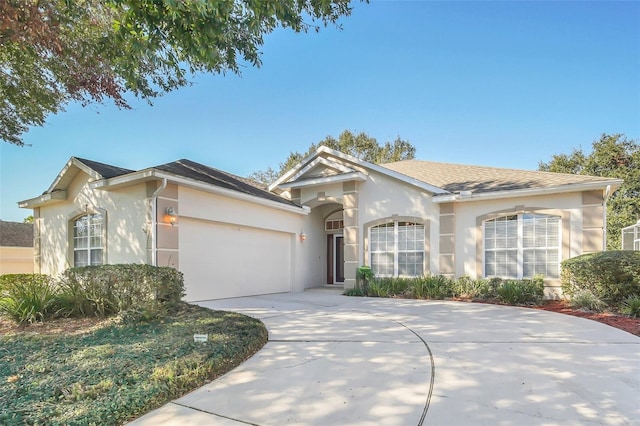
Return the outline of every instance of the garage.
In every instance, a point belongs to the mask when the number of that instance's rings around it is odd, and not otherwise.
[[[186,301],[195,301],[287,292],[291,291],[292,251],[293,234],[270,230],[183,217],[179,225],[180,269],[183,273],[187,292]]]

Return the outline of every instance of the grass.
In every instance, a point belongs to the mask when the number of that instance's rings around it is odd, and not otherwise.
[[[38,333],[30,326],[17,328],[0,337],[0,425],[40,424],[55,425],[117,425],[133,419],[208,382],[232,369],[257,351],[267,342],[267,331],[260,321],[239,314],[211,310],[183,303],[177,312],[162,319],[141,323],[119,323],[114,319],[103,321],[95,329],[81,333]],[[208,333],[209,339],[207,343],[193,342],[193,333]]]

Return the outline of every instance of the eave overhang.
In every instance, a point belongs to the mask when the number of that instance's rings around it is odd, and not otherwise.
[[[66,200],[67,198],[67,191],[63,190],[58,190],[53,192],[47,193],[37,197],[18,202],[19,208],[23,208],[30,209],[37,208],[47,204],[51,204]]]

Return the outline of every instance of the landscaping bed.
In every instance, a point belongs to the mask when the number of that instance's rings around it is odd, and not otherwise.
[[[535,308],[584,318],[600,322],[638,336],[640,336],[640,318],[635,318],[628,316],[615,314],[608,312],[593,312],[580,309],[573,309],[567,301],[548,301]]]
[[[187,393],[234,368],[261,348],[267,342],[267,332],[262,322],[240,314],[216,311],[182,303],[177,310],[160,319],[138,322],[124,322],[117,317],[64,319],[29,325],[20,325],[4,320],[0,321],[0,425],[38,424],[59,425],[84,425],[89,424],[112,425],[122,424]],[[208,335],[207,342],[194,342],[194,333]]]

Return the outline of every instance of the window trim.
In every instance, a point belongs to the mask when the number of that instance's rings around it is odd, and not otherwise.
[[[563,225],[564,219],[562,215],[544,212],[539,212],[521,211],[519,212],[508,212],[504,214],[493,215],[482,220],[481,228],[482,230],[482,235],[480,239],[482,256],[481,265],[483,278],[490,278],[497,277],[507,279],[514,279],[533,278],[524,276],[525,258],[525,252],[531,250],[557,250],[557,264],[558,276],[549,276],[545,275],[545,278],[556,279],[560,279],[560,264],[563,258]],[[536,247],[524,247],[524,225],[525,215],[549,218],[557,218],[558,236],[558,243],[556,247],[552,246]],[[509,217],[510,216],[516,216],[516,248],[509,247],[488,249],[486,246],[486,223]],[[516,276],[505,276],[496,274],[492,275],[487,275],[486,268],[486,257],[487,251],[497,252],[512,251],[516,251]]]

